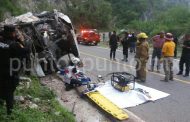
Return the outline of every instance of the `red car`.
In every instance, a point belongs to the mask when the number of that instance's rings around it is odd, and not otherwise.
[[[78,43],[90,44],[97,45],[100,41],[100,35],[98,34],[96,29],[83,29],[82,31],[81,29],[79,36],[78,34],[77,39]]]

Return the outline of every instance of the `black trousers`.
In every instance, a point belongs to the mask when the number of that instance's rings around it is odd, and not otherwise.
[[[6,107],[8,116],[10,114],[11,114],[13,108],[14,100],[14,92],[16,89],[17,84],[18,86],[19,79],[14,77],[15,78],[11,77],[12,78],[8,77],[10,78],[0,78],[0,104],[3,104],[3,101],[7,102],[6,103]]]
[[[185,64],[186,70],[185,69],[185,74],[189,75],[190,69],[190,56],[183,56],[180,58],[179,67],[181,73],[182,73],[184,68],[184,64]]]
[[[125,58],[128,58],[128,47],[126,47],[124,48],[123,46],[123,55],[127,57]]]
[[[116,48],[111,48],[110,53],[110,58],[111,60],[113,56],[113,60],[114,58],[115,60]]]
[[[11,91],[14,89],[10,90],[5,90],[1,88],[0,95],[0,102],[2,105],[4,100],[6,103],[6,107],[8,116],[10,114],[11,114],[13,108],[14,98],[14,91]]]

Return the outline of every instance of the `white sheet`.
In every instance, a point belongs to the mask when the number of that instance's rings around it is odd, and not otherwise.
[[[164,98],[170,95],[164,92],[148,87],[141,85],[137,83],[135,84],[135,88],[140,88],[147,91],[151,97],[151,98],[148,97],[140,92],[136,91],[137,90],[132,90],[124,92],[121,92],[117,90],[112,87],[110,81],[109,81],[105,83],[105,85],[100,86],[95,89],[97,90],[104,96],[118,106],[118,107],[123,108],[133,107],[146,102],[150,101],[154,101],[159,99]]]

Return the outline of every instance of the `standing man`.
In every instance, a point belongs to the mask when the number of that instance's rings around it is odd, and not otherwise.
[[[180,70],[177,75],[182,75],[183,73],[183,67],[185,63],[186,69],[185,73],[184,77],[185,77],[189,76],[190,66],[190,35],[185,35],[182,52],[179,64],[179,68]]]
[[[174,58],[177,58],[177,52],[178,42],[178,38],[176,37],[174,37],[175,49],[174,54]]]
[[[150,71],[152,71],[153,73],[154,69],[155,59],[157,56],[157,72],[160,72],[160,61],[162,53],[162,48],[165,41],[164,36],[164,32],[162,32],[164,31],[160,32],[160,34],[155,36],[152,38],[153,44],[153,50],[151,62],[151,67]]]
[[[121,43],[123,47],[123,57],[122,61],[126,61],[127,63],[128,59],[128,50],[129,44],[128,31],[127,33],[126,31],[125,36],[121,42]]]
[[[109,42],[110,50],[111,48],[110,53],[110,61],[112,58],[113,57],[114,62],[116,59],[115,58],[116,50],[118,46],[118,38],[116,34],[116,31],[113,31],[113,33],[110,38]]]
[[[161,81],[165,81],[168,82],[169,80],[173,80],[173,60],[174,56],[175,44],[173,41],[173,35],[171,33],[167,33],[165,37],[165,42],[162,49],[163,63],[164,70],[165,74],[165,79]]]
[[[103,42],[105,42],[105,33],[103,33],[102,36]]]
[[[136,50],[135,50],[137,39],[134,33],[134,31],[129,39],[130,41],[130,50],[131,54],[133,51],[135,54]]]
[[[25,47],[24,49],[23,40],[23,36],[19,35],[17,37],[15,27],[11,25],[5,25],[4,28],[3,39],[0,43],[0,57],[2,57],[2,59],[0,61],[0,100],[0,104],[3,104],[3,100],[7,101],[6,102],[7,114],[11,114],[13,108],[14,94],[15,89],[19,82],[19,73],[21,66],[22,59],[27,56],[28,51],[29,52]],[[13,59],[16,59],[16,61],[13,61]]]
[[[146,65],[149,58],[149,46],[147,41],[145,40],[149,37],[145,34],[147,33],[141,33],[137,35],[138,41],[140,42],[137,42],[136,51],[136,55],[135,57],[137,61],[136,70],[136,75],[138,79],[138,81],[143,82],[147,81],[146,80]]]

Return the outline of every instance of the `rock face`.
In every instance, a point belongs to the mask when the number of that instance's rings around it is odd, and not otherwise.
[[[20,7],[26,10],[26,11],[37,12],[45,10],[49,10],[54,9],[54,8],[59,10],[64,11],[66,10],[66,6],[65,1],[61,0],[19,0],[17,1],[18,5],[22,6]]]

